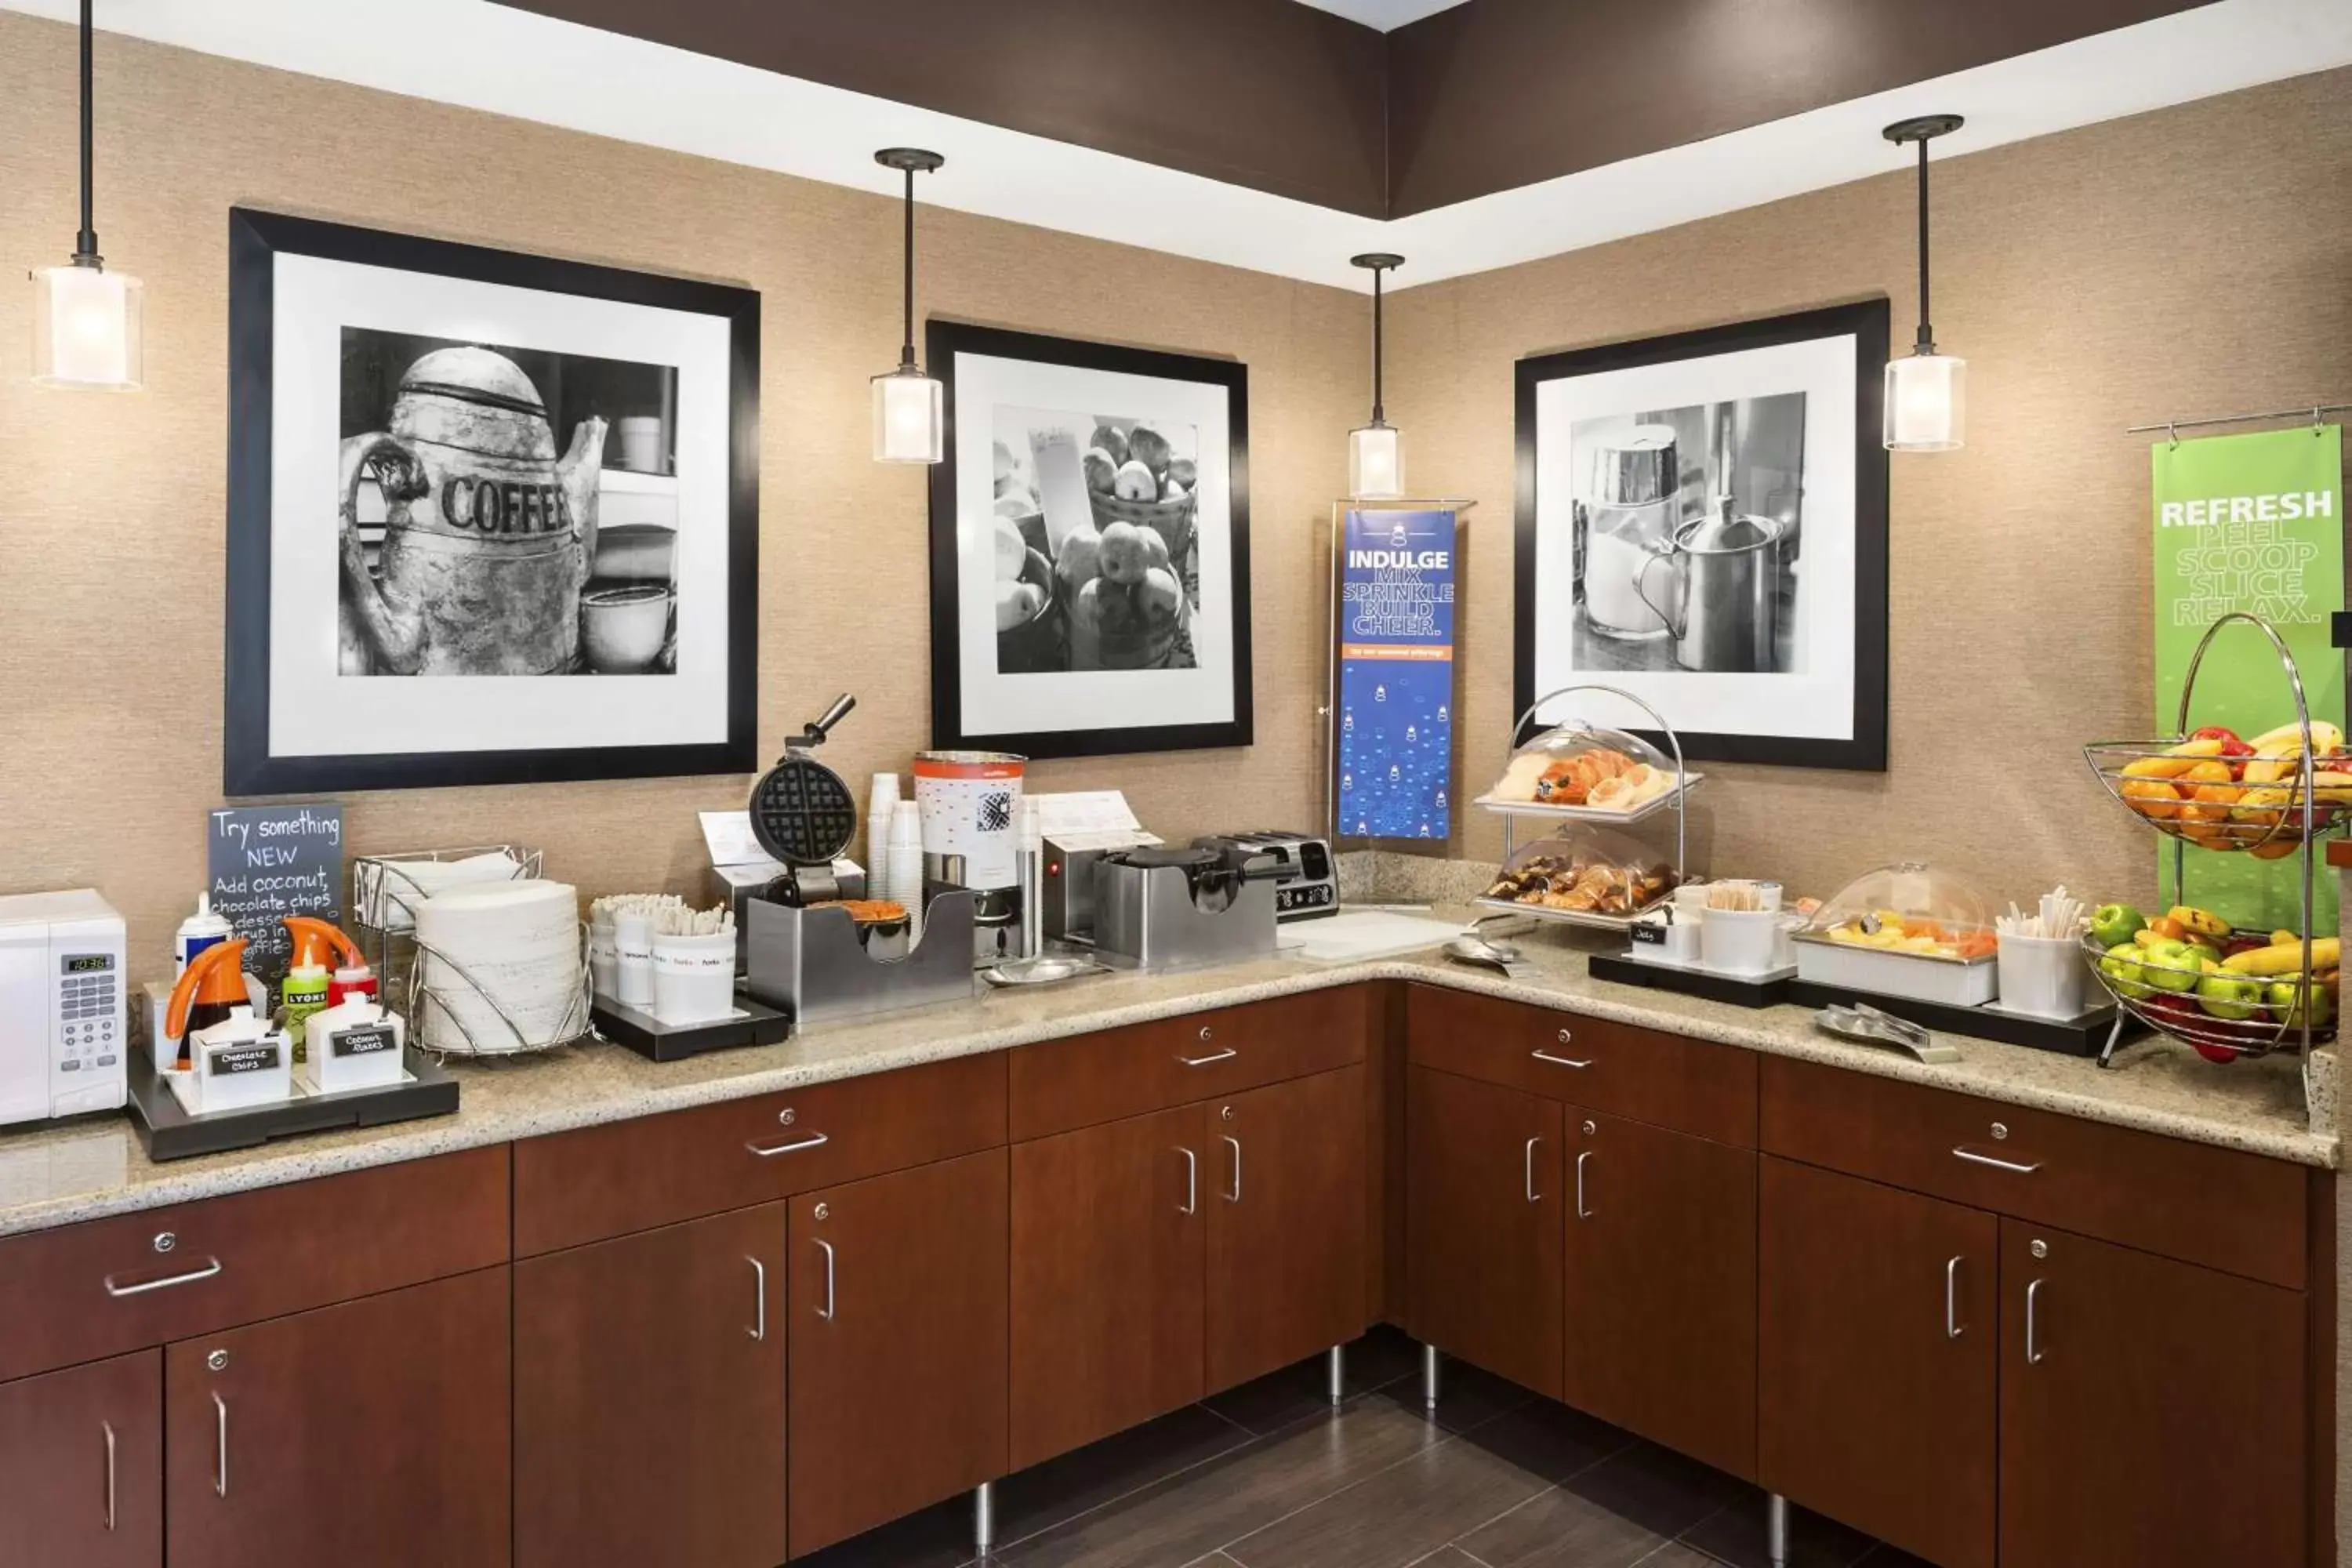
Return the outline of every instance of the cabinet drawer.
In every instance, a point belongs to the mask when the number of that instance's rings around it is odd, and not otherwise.
[[[1364,1058],[1369,1025],[1369,986],[1354,985],[1206,1012],[1020,1048],[1012,1054],[1010,1078],[1012,1138],[1017,1142],[1134,1116],[1359,1062]]]
[[[516,1256],[527,1256],[779,1199],[797,1193],[1003,1145],[1005,1141],[1005,1068],[1002,1053],[991,1053],[532,1139],[515,1145]]]
[[[509,1253],[509,1151],[501,1145],[147,1211],[0,1240],[0,1380],[365,1296],[504,1262]]]
[[[1495,1083],[1739,1147],[1756,1146],[1758,1057],[1750,1051],[1597,1018],[1436,987],[1415,985],[1407,992],[1408,1054],[1412,1063]]]
[[[1781,1057],[1767,1058],[1762,1070],[1761,1143],[1769,1152],[2298,1289],[2305,1285],[2306,1180],[2303,1169],[2282,1162]]]

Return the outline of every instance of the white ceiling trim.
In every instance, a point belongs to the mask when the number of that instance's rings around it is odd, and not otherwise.
[[[1385,224],[1093,151],[472,0],[100,0],[104,28],[247,61],[871,191],[894,194],[898,177],[870,161],[875,147],[917,143],[946,153],[948,168],[920,184],[921,199],[952,208],[1361,291],[1369,281],[1346,258],[1373,248],[1405,254],[1398,289],[1553,255],[1898,169],[1906,159],[1878,136],[1883,124],[1919,111],[1959,111],[1969,124],[1937,148],[1950,156],[2352,62],[2352,5],[2343,0],[2230,0],[1912,87]],[[70,20],[76,0],[0,0],[0,8]]]

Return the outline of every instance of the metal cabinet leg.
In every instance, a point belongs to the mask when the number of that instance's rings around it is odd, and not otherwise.
[[[1344,1345],[1333,1345],[1327,1351],[1327,1389],[1328,1403],[1335,1408],[1342,1404],[1345,1396],[1345,1378],[1346,1349]]]
[[[1437,1407],[1440,1393],[1440,1352],[1434,1346],[1424,1344],[1423,1352],[1422,1384],[1425,1409],[1433,1411]]]
[[[996,1543],[996,1526],[994,1513],[993,1482],[983,1482],[973,1489],[973,1541],[975,1555],[985,1559],[992,1553]]]
[[[1768,1498],[1767,1511],[1767,1553],[1771,1568],[1786,1568],[1789,1561],[1789,1505],[1786,1497],[1771,1493]]]

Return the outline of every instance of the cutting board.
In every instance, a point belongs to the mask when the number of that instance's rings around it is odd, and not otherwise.
[[[1312,962],[1328,963],[1360,962],[1423,950],[1443,943],[1464,931],[1463,923],[1405,915],[1389,911],[1345,911],[1336,916],[1297,922],[1281,929],[1278,948]]]

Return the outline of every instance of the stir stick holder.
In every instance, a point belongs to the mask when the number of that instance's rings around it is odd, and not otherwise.
[[[971,999],[978,984],[972,964],[975,895],[968,889],[934,896],[926,906],[919,941],[901,958],[876,958],[868,952],[848,911],[837,907],[796,908],[760,897],[744,900],[747,991],[761,1003],[790,1012],[796,1030],[908,1008]]]

